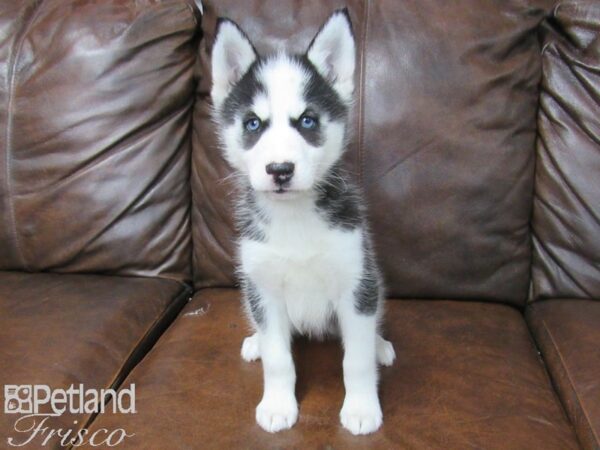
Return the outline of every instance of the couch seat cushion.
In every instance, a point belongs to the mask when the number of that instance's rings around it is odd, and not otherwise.
[[[564,300],[548,300],[536,302],[529,308],[527,316],[553,381],[558,391],[569,416],[574,424],[583,447],[587,449],[600,449],[600,301],[566,299]]]
[[[446,448],[566,449],[578,448],[574,433],[555,395],[521,314],[512,307],[490,303],[451,301],[387,301],[386,337],[394,342],[398,358],[393,368],[381,368],[381,394],[384,422],[382,429],[373,435],[354,437],[340,426],[338,416],[343,401],[342,356],[339,343],[296,341],[294,350],[298,375],[297,394],[300,404],[299,421],[293,429],[272,435],[263,431],[254,422],[254,409],[261,397],[262,371],[260,362],[246,363],[240,357],[241,342],[249,331],[240,306],[238,291],[229,289],[209,289],[198,292],[143,362],[131,373],[126,383],[137,383],[137,411],[135,415],[105,414],[98,416],[92,425],[92,430],[122,428],[134,436],[123,441],[118,448],[166,448],[183,449],[206,448],[333,448],[347,449],[382,448]]]
[[[67,389],[71,385],[83,384],[85,389],[117,386],[157,336],[180,309],[188,297],[188,287],[170,280],[84,275],[46,274],[31,274],[0,271],[0,385],[47,385],[51,388]],[[1,448],[11,436],[15,443],[23,443],[31,433],[16,433],[14,427],[19,415],[2,413],[0,417]],[[76,431],[90,418],[87,414],[65,414],[49,418],[45,425],[52,429],[72,429]],[[61,448],[57,437],[42,447],[40,437],[24,448]],[[28,428],[33,422],[29,421],[18,428]]]

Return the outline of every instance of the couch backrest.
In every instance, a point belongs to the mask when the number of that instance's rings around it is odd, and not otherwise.
[[[189,183],[190,119],[194,96],[194,71],[198,31],[198,14],[191,1],[115,0],[66,2],[59,0],[2,1],[0,12],[0,211],[0,270],[15,270],[110,273],[136,275],[157,275],[179,279],[190,278],[191,246],[189,219],[190,192]]]
[[[538,120],[539,132],[533,219],[533,248],[532,299],[549,298],[600,298],[600,6],[597,0],[564,1],[554,10],[543,52],[543,78]]]
[[[458,4],[444,0],[368,1],[260,1],[206,0],[203,23],[204,38],[200,55],[203,77],[194,114],[192,186],[194,198],[193,217],[195,276],[197,286],[231,285],[234,281],[230,184],[225,179],[230,172],[220,154],[209,115],[210,53],[217,16],[228,16],[239,23],[262,53],[282,47],[301,53],[324,20],[336,8],[348,5],[358,43],[357,102],[352,128],[354,135],[346,161],[367,192],[376,246],[390,296],[405,297],[487,299],[524,304],[528,293],[531,254],[529,226],[533,188],[536,115],[541,64],[538,30],[554,1],[519,1],[465,0]]]

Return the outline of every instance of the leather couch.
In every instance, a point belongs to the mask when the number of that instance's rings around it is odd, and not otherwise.
[[[0,384],[123,389],[136,384],[136,413],[67,413],[47,419],[47,428],[105,433],[122,427],[130,435],[117,448],[148,449],[270,448],[335,449],[600,449],[600,3],[596,0],[460,0],[347,1],[358,44],[357,97],[346,164],[366,191],[378,256],[388,286],[384,335],[393,341],[398,357],[393,367],[381,369],[380,391],[385,425],[374,435],[354,437],[340,426],[338,416],[343,398],[340,343],[295,341],[300,417],[295,428],[271,436],[255,425],[254,412],[263,388],[260,363],[244,363],[238,353],[248,331],[234,277],[230,171],[220,155],[210,115],[210,52],[218,15],[236,19],[263,53],[283,48],[300,53],[331,10],[347,4],[339,1],[204,0],[203,15],[193,0],[0,1]],[[17,414],[0,413],[0,447],[24,440],[28,433],[14,431]],[[23,448],[61,448],[60,435],[53,435],[43,444],[40,436]]]

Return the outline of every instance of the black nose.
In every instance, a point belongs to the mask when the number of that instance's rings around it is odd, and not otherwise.
[[[287,182],[292,178],[294,171],[295,166],[294,163],[288,162],[281,163],[271,163],[266,166],[266,170],[267,174],[272,175],[276,183],[281,185]]]

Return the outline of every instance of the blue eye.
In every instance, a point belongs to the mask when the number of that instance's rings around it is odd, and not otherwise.
[[[317,125],[317,120],[307,115],[303,115],[300,119],[300,124],[302,128],[307,129],[314,129]]]
[[[257,118],[252,118],[248,120],[247,120],[244,125],[246,129],[250,132],[255,132],[259,130],[261,128],[262,124],[261,120]]]

